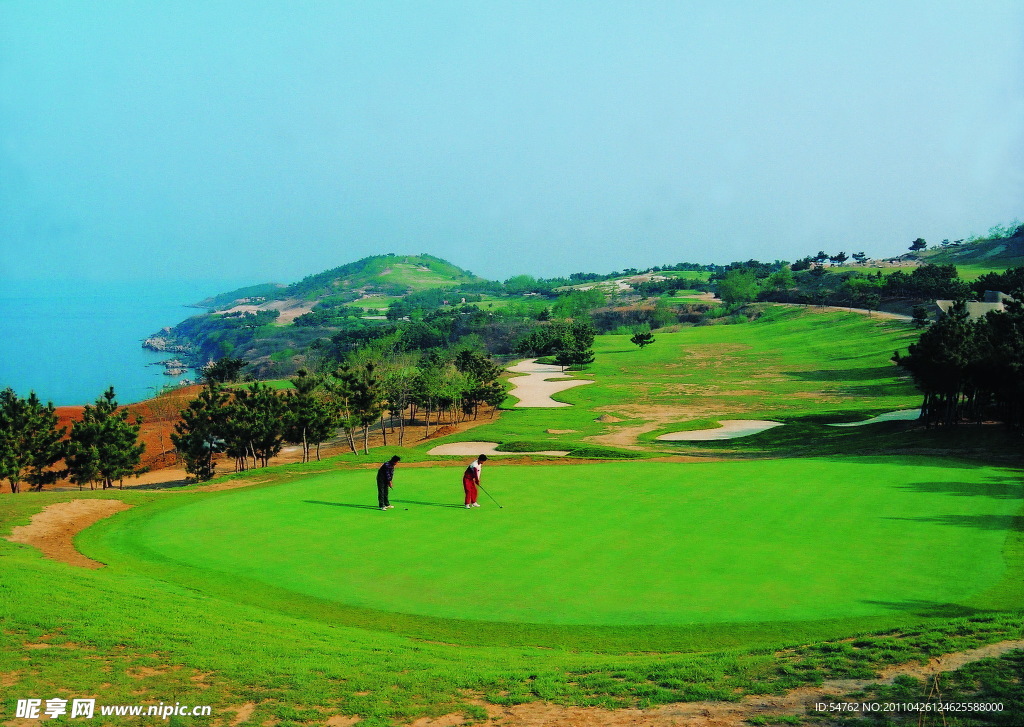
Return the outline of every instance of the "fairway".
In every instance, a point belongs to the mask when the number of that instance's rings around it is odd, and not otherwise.
[[[482,508],[468,511],[461,506],[460,468],[399,468],[392,500],[396,510],[377,511],[372,471],[325,473],[282,485],[217,493],[126,513],[118,529],[95,528],[83,544],[88,554],[91,540],[108,553],[130,552],[155,564],[171,563],[351,606],[430,617],[541,624],[668,625],[834,619],[892,614],[941,605],[962,604],[997,585],[1006,570],[1002,550],[1020,506],[1021,486],[1016,471],[929,459],[889,457],[868,460],[806,459],[696,464],[645,463],[485,468],[484,487],[505,506],[502,510],[481,494]]]

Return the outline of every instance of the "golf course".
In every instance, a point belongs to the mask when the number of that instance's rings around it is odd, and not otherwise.
[[[1020,524],[1024,485],[1015,462],[983,454],[1004,445],[995,430],[951,448],[945,434],[889,417],[857,427],[832,427],[918,406],[920,396],[887,358],[913,335],[906,323],[869,316],[778,306],[747,323],[659,332],[657,343],[640,350],[614,334],[596,339],[597,361],[581,373],[544,374],[552,381],[590,380],[551,395],[563,406],[518,407],[510,396],[498,416],[441,439],[224,476],[206,485],[161,490],[55,491],[5,499],[0,526],[6,533],[74,500],[117,499],[129,507],[78,532],[73,548],[104,567],[88,569],[46,557],[33,546],[0,540],[4,610],[0,676],[18,685],[5,704],[25,694],[102,695],[110,704],[169,699],[213,706],[217,724],[546,724],[529,711],[545,704],[584,711],[595,725],[622,708],[649,710],[638,724],[667,724],[662,704],[735,705],[734,725],[749,723],[751,700],[813,687],[818,698],[845,694],[836,679],[863,679],[935,656],[1013,642],[1024,635],[1024,544]],[[462,505],[461,473],[470,457],[427,453],[440,443],[493,442],[500,452],[484,466],[480,509]],[[708,441],[662,441],[657,436],[750,419],[780,423],[760,433]],[[399,453],[390,511],[377,508],[373,472],[384,458]],[[808,707],[792,703],[771,714],[798,722]],[[206,724],[210,721],[175,716],[174,724]],[[568,456],[535,454],[557,448]]]

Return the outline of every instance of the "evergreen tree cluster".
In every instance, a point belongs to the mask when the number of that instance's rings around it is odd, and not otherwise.
[[[34,391],[26,398],[21,398],[10,388],[0,391],[0,479],[7,479],[13,493],[19,493],[23,482],[35,492],[65,476],[81,488],[87,483],[92,490],[98,482],[104,490],[127,477],[141,475],[146,469],[139,466],[145,446],[137,440],[142,420],[129,421],[129,413],[118,406],[112,386],[92,404],[85,406],[82,419],[73,423],[69,436],[66,428],[59,427],[53,403],[43,406]],[[64,468],[57,466],[63,460]]]
[[[320,445],[341,430],[353,453],[369,451],[369,431],[379,424],[386,446],[389,427],[399,446],[404,445],[405,430],[419,417],[427,432],[446,415],[452,422],[458,417],[478,416],[480,405],[498,407],[507,393],[498,378],[503,368],[485,355],[465,348],[449,356],[442,352],[420,357],[396,350],[394,340],[360,348],[327,373],[317,375],[301,369],[291,381],[293,389],[279,391],[257,382],[232,391],[210,378],[199,396],[185,408],[171,438],[185,463],[186,471],[199,482],[214,476],[216,455],[222,454],[234,460],[236,472],[267,465],[286,443],[301,445],[304,462],[320,458]]]
[[[44,485],[55,482],[61,472],[52,468],[64,457],[66,446],[62,440],[66,432],[66,428],[58,428],[54,406],[50,403],[43,406],[34,391],[26,398],[19,398],[11,388],[0,391],[0,478],[8,480],[12,493],[19,493],[23,481],[32,490],[41,490]]]
[[[924,395],[921,419],[927,425],[954,425],[962,421],[1000,420],[1018,429],[1024,424],[1024,304],[1019,296],[1016,301],[1006,301],[1006,311],[989,313],[983,318],[972,322],[962,301],[956,303],[949,312],[922,332],[918,342],[910,346],[908,355],[895,354],[892,360],[912,374],[915,383]]]
[[[563,367],[572,366],[583,366],[593,362],[594,356],[592,348],[596,330],[589,320],[569,320],[565,321],[553,321],[539,326],[518,341],[515,347],[516,352],[522,355],[543,356],[553,356],[557,364]]]

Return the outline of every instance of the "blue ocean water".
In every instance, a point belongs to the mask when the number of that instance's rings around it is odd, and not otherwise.
[[[149,398],[162,387],[183,377],[164,376],[164,366],[153,365],[174,355],[143,350],[141,342],[165,326],[172,326],[188,317],[205,311],[189,306],[209,296],[253,283],[249,280],[195,280],[125,281],[109,282],[53,279],[40,281],[0,281],[0,389],[10,387],[23,396],[34,390],[44,402],[51,401],[57,406],[89,404],[113,384],[119,403],[129,403]]]

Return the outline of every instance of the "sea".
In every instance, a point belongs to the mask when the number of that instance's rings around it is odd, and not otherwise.
[[[206,310],[191,306],[209,296],[252,284],[253,280],[132,280],[112,281],[50,279],[42,280],[0,280],[0,389],[10,387],[23,396],[34,390],[42,401],[59,406],[93,403],[108,387],[113,386],[119,403],[126,404],[150,398],[166,387],[197,376],[192,371],[180,376],[167,376],[160,362],[172,358],[174,354],[148,351],[140,346],[145,338]]]

